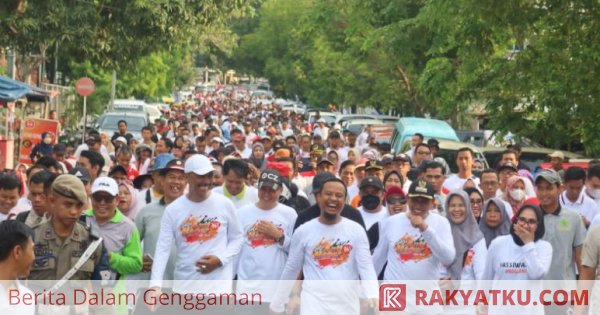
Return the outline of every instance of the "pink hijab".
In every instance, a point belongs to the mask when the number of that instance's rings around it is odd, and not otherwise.
[[[120,188],[120,186],[125,186],[129,192],[131,199],[130,206],[127,210],[119,208],[123,214],[132,220],[134,220],[138,213],[140,209],[138,197],[138,192],[129,181],[122,181],[118,183]]]

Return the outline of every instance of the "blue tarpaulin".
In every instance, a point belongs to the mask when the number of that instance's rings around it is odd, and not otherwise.
[[[29,98],[42,99],[50,95],[50,92],[38,87],[27,84],[23,82],[17,81],[4,76],[0,76],[0,100],[10,102],[17,100],[25,96],[25,97]]]

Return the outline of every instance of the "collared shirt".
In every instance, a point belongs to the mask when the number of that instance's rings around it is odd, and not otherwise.
[[[37,215],[36,211],[30,210],[26,220],[25,224],[31,227],[35,225],[39,224],[48,220],[50,216],[49,215],[48,213],[45,213],[41,216]]]
[[[108,221],[101,224],[96,221],[93,209],[86,210],[83,214],[86,218],[87,224],[96,224],[99,228],[102,236],[104,240],[104,244],[108,252],[111,252],[110,263],[111,269],[120,274],[130,274],[140,272],[142,267],[142,251],[139,232],[132,220],[123,215],[121,211],[117,208],[113,217]]]
[[[222,195],[223,195],[233,202],[237,210],[243,206],[256,203],[258,200],[258,189],[244,185],[241,192],[237,195],[233,195],[227,190],[226,185],[222,185],[213,189],[213,191]]]
[[[550,214],[544,212],[544,221],[545,231],[543,239],[547,241],[556,249],[562,249],[553,251],[552,262],[549,270],[544,279],[547,280],[576,280],[575,264],[573,259],[574,249],[582,246],[585,238],[586,231],[579,214],[570,209],[561,207],[560,203],[555,212]]]
[[[580,195],[574,203],[567,197],[565,190],[559,197],[560,205],[566,207],[575,211],[581,215],[585,217],[588,222],[592,222],[595,216],[600,212],[600,208],[598,206],[595,201],[588,197],[584,191],[581,192]]]

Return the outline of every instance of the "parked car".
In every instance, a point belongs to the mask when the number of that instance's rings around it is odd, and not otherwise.
[[[548,155],[555,151],[554,149],[533,147],[521,147],[521,152],[520,161],[529,167],[533,171],[541,165],[541,164],[549,161]],[[496,167],[501,157],[501,153],[507,148],[501,147],[483,147],[481,150],[485,156],[491,167]],[[573,159],[586,159],[581,155],[566,151],[562,151],[567,162]]]
[[[144,113],[111,112],[104,114],[98,118],[96,128],[100,132],[105,132],[109,137],[113,135],[118,129],[118,122],[121,120],[126,120],[128,128],[128,132],[132,134],[136,138],[141,138],[141,128],[148,125],[149,122],[146,114]]]
[[[412,117],[404,117],[399,119],[395,126],[391,141],[392,151],[394,153],[405,152],[401,149],[407,141],[409,141],[414,134],[418,133],[422,134],[425,138],[432,138],[448,140],[459,142],[459,140],[454,129],[445,121],[433,119]]]
[[[373,126],[374,125],[381,125],[384,123],[380,120],[374,119],[359,119],[355,120],[352,120],[343,122],[341,125],[342,130],[348,130],[358,135],[362,132],[365,127],[369,125]]]
[[[448,140],[436,138],[438,140],[440,149],[438,155],[439,156],[444,158],[448,164],[452,173],[457,173],[458,169],[456,165],[456,158],[458,150],[462,148],[467,147],[471,149],[475,154],[475,158],[483,163],[485,168],[489,167],[488,161],[480,148],[474,145],[458,141]],[[400,152],[406,152],[410,147],[410,137],[403,145]],[[430,137],[425,137],[424,141],[426,142]]]
[[[311,125],[317,121],[317,113],[319,113],[320,117],[324,119],[328,125],[330,125],[335,124],[336,120],[336,118],[338,114],[332,112],[326,111],[309,111],[308,114],[308,121]]]
[[[335,124],[340,124],[342,127],[346,121],[347,122],[355,120],[363,120],[368,119],[373,120],[377,119],[376,116],[372,115],[362,114],[341,114],[337,116]]]
[[[386,124],[390,123],[394,124],[398,122],[400,118],[400,117],[395,116],[383,115],[375,115],[375,118],[381,120]]]

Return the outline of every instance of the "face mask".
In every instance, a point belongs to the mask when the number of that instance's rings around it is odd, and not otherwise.
[[[47,137],[43,139],[43,142],[46,144],[50,144],[52,140],[51,138]]]
[[[472,172],[473,176],[477,177],[478,178],[482,177],[481,176],[482,171],[478,170],[473,170]]]
[[[520,189],[513,189],[515,190],[511,190],[509,193],[512,199],[513,199],[516,201],[521,201],[525,198],[525,194],[524,190]]]
[[[595,199],[600,199],[600,189],[588,189],[589,194]]]
[[[366,195],[361,198],[361,203],[363,207],[367,210],[373,210],[377,208],[381,202],[380,197],[373,195]]]

